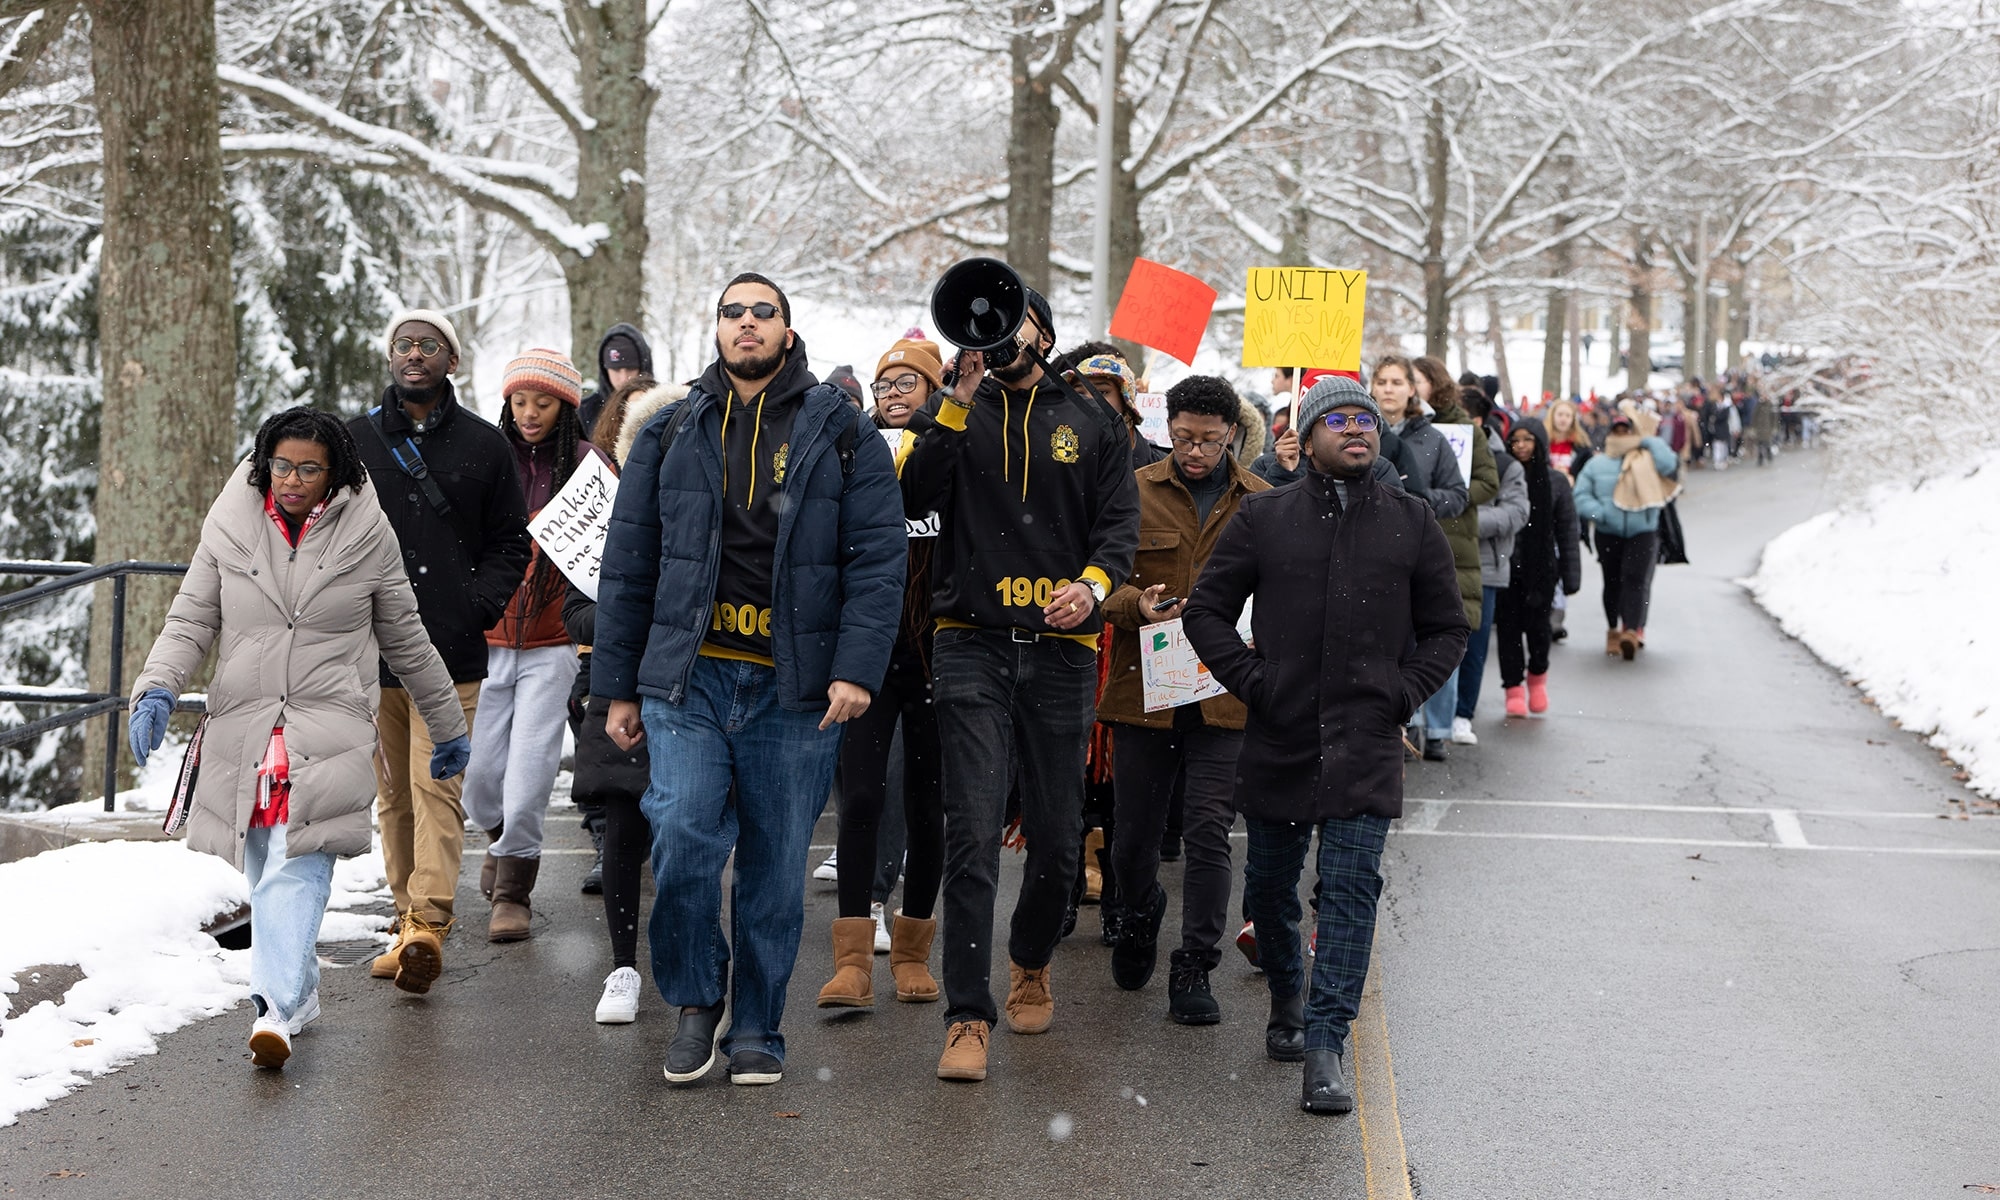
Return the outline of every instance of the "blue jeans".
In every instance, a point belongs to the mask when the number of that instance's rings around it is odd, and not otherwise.
[[[1307,1049],[1343,1052],[1347,1033],[1358,1009],[1369,965],[1382,881],[1380,862],[1390,821],[1383,817],[1361,816],[1321,823],[1316,886],[1317,942],[1305,1009]],[[1286,999],[1303,991],[1307,983],[1300,947],[1298,886],[1315,826],[1249,819],[1245,897],[1256,932],[1261,962],[1272,996]]]
[[[1425,702],[1419,711],[1419,718],[1427,739],[1444,740],[1450,736],[1458,691],[1459,670],[1455,670],[1434,695]]]
[[[1469,720],[1475,715],[1491,641],[1498,588],[1483,587],[1480,623],[1467,642],[1457,679],[1456,716]]]
[[[249,884],[252,913],[251,994],[259,1016],[273,1015],[288,1021],[317,989],[320,975],[315,945],[330,893],[335,855],[318,851],[287,858],[285,825],[250,829],[246,832],[243,871]]]
[[[650,782],[640,804],[651,828],[656,897],[648,932],[655,980],[665,1001],[674,1006],[709,1006],[733,994],[730,1030],[722,1050],[758,1049],[783,1059],[785,1042],[778,1030],[802,932],[805,870],[811,832],[830,794],[842,733],[840,726],[820,731],[823,714],[787,711],[778,704],[773,668],[699,656],[690,671],[684,703],[677,705],[647,696],[641,703],[650,756]],[[725,938],[721,925],[721,873],[734,851],[731,937]],[[734,985],[727,979],[733,957]]]

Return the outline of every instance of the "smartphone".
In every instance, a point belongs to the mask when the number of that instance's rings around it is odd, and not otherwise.
[[[1152,607],[1152,611],[1156,613],[1162,613],[1171,609],[1182,602],[1182,598],[1176,597],[1166,597]]]

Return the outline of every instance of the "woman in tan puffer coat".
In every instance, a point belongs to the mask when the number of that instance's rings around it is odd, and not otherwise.
[[[399,547],[344,425],[332,415],[297,407],[268,419],[258,432],[253,455],[236,469],[207,514],[193,561],[135,686],[128,737],[140,763],[159,745],[175,699],[214,648],[216,656],[187,837],[191,848],[223,857],[246,872],[252,904],[251,992],[257,1015],[249,1042],[256,1066],[281,1066],[291,1051],[291,1037],[318,1014],[316,939],[330,888],[334,860],[370,849],[378,654],[405,683],[438,742],[430,768],[439,779],[461,772],[470,751],[467,725],[448,672],[424,632]],[[404,969],[421,975],[424,964],[404,962]]]

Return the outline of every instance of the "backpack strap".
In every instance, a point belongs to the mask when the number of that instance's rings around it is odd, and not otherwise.
[[[406,435],[400,447],[393,443],[379,421],[383,408],[379,405],[368,410],[368,424],[401,470],[417,482],[427,501],[439,517],[451,524],[454,509],[429,470],[413,440]]]
[[[691,407],[685,398],[675,401],[664,410],[668,415],[659,435],[660,454],[663,461],[672,444],[691,415]]]

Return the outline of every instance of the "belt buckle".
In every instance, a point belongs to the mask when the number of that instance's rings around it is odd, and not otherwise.
[[[1034,644],[1039,642],[1045,635],[1012,627],[1009,632],[1012,642],[1019,644]]]

